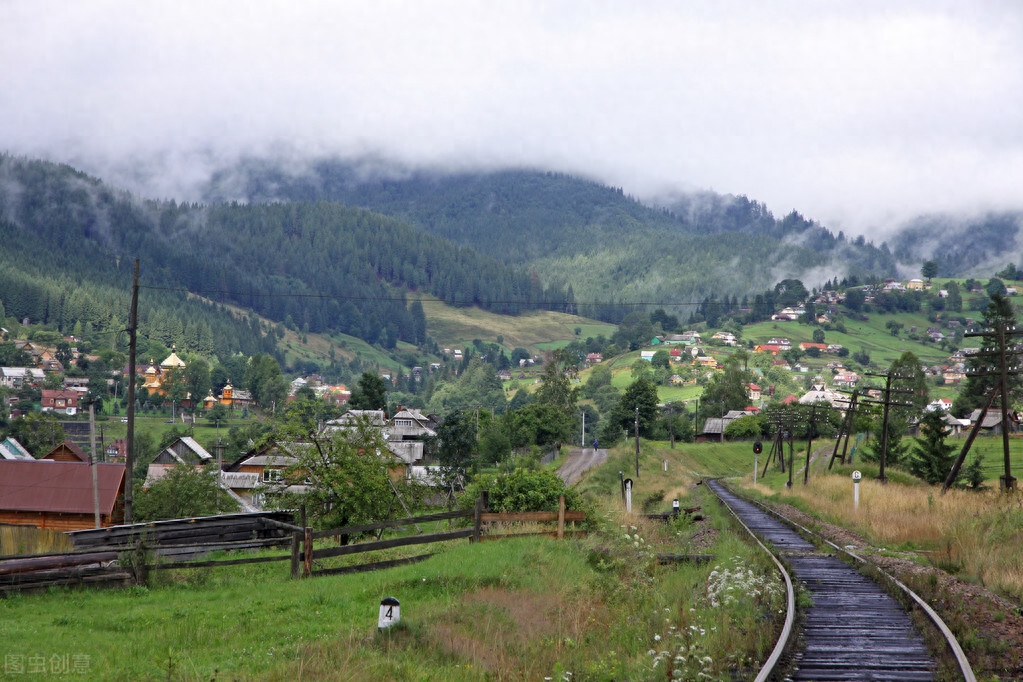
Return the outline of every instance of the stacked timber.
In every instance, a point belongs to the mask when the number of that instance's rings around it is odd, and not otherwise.
[[[68,533],[76,549],[110,549],[123,550],[141,547],[159,556],[185,559],[204,555],[214,551],[279,546],[290,543],[295,514],[289,512],[275,511],[268,512],[244,513],[117,526]]]

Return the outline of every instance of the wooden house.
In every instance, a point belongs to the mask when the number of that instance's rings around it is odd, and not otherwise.
[[[191,437],[180,437],[159,453],[149,466],[145,483],[147,487],[165,476],[171,468],[181,465],[199,467],[214,461],[213,456]]]
[[[92,481],[92,467],[86,463],[41,460],[37,461],[0,460],[0,524],[28,525],[62,531],[95,528],[94,508],[98,499],[101,526],[106,527],[123,523],[123,498],[125,482],[125,466],[121,464],[96,464],[97,490],[95,497]]]
[[[65,440],[53,448],[45,455],[41,459],[54,461],[88,463],[89,459],[89,455],[77,445],[69,440]]]

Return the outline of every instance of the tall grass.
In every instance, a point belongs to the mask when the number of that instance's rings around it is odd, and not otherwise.
[[[1023,600],[1023,493],[1018,491],[1008,494],[993,490],[977,492],[952,489],[942,495],[938,487],[890,482],[884,485],[866,475],[860,485],[860,506],[857,512],[853,504],[853,485],[846,471],[841,468],[833,475],[813,474],[807,486],[797,485],[780,497],[794,499],[800,507],[813,510],[826,520],[854,530],[873,544],[902,550],[916,550],[937,566],[1019,600]],[[760,486],[760,493],[772,494],[770,489]]]

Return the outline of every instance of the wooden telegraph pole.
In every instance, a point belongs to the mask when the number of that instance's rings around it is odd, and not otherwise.
[[[635,431],[635,466],[637,479],[639,476],[639,457],[640,453],[639,432],[639,407],[635,407],[635,421],[634,425]]]
[[[1001,417],[1004,463],[1004,473],[999,477],[1001,490],[1008,491],[1015,489],[1017,481],[1011,473],[1008,427],[1008,409],[1010,397],[1008,386],[1008,376],[1017,376],[1021,373],[1020,362],[1023,357],[1023,346],[1014,342],[1010,347],[1009,342],[1014,336],[1023,335],[1023,330],[1003,324],[999,324],[993,329],[966,333],[964,337],[982,337],[981,350],[970,357],[987,360],[987,365],[967,372],[972,376],[997,378],[997,383],[989,388],[990,393],[984,408],[980,411],[973,429],[942,488],[943,493],[955,482],[965,458],[995,398],[999,397]],[[994,367],[992,361],[997,358],[998,365]]]
[[[134,263],[132,294],[128,328],[129,338],[129,360],[127,424],[126,449],[126,478],[124,498],[124,523],[129,524],[133,523],[133,510],[132,503],[133,485],[134,453],[135,442],[134,438],[135,414],[135,379],[137,347],[137,328],[139,273],[139,259],[135,258]]]

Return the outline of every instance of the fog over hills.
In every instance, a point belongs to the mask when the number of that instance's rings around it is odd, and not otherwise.
[[[453,174],[527,168],[585,177],[651,203],[681,193],[706,192],[755,198],[779,218],[794,210],[833,231],[882,243],[901,225],[922,215],[954,216],[957,222],[1023,208],[1023,134],[1018,123],[1023,117],[1023,8],[1004,0],[826,3],[786,0],[763,3],[480,3],[440,2],[248,3],[243,11],[229,3],[9,2],[0,8],[0,150],[71,164],[144,196],[194,202],[213,176],[247,158],[266,158],[299,169],[312,159],[377,157],[410,169]]]

